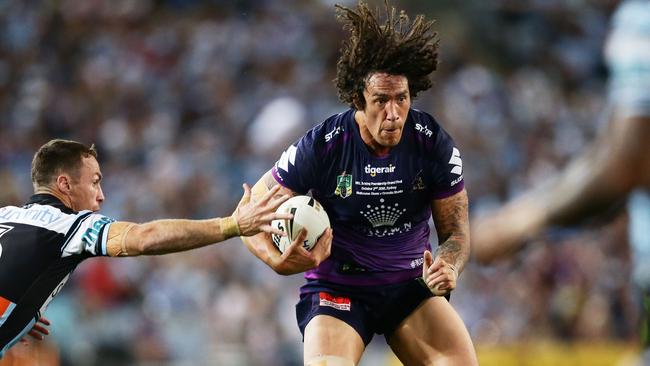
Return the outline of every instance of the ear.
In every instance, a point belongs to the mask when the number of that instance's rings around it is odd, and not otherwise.
[[[71,189],[71,181],[69,176],[65,174],[63,174],[56,177],[56,186],[59,191],[65,194],[69,194]]]

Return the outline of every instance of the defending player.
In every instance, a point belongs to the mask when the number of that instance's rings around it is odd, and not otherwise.
[[[296,310],[298,323],[304,337],[304,360],[307,365],[355,365],[374,334],[384,334],[389,345],[404,365],[476,365],[477,361],[471,340],[463,322],[444,296],[452,291],[469,255],[468,201],[464,187],[461,156],[452,139],[429,114],[411,108],[411,99],[431,86],[429,75],[436,69],[438,44],[430,23],[420,15],[411,23],[403,12],[398,16],[394,9],[387,9],[389,19],[382,26],[365,3],[355,9],[338,6],[339,16],[351,33],[338,62],[337,85],[341,100],[352,108],[324,121],[287,149],[276,164],[253,188],[254,198],[281,184],[283,192],[302,194],[310,193],[322,203],[329,215],[335,236],[328,230],[310,253],[295,242],[282,256],[265,233],[245,239],[250,250],[278,273],[289,274],[307,271]],[[428,219],[433,215],[440,245],[433,256],[430,251]]]
[[[41,317],[48,304],[63,286],[76,266],[85,259],[97,256],[130,256],[163,254],[194,249],[224,240],[237,235],[252,235],[261,231],[282,233],[270,226],[270,221],[287,214],[275,214],[276,208],[290,196],[286,195],[272,199],[279,189],[273,189],[254,204],[240,205],[230,217],[205,220],[159,220],[141,224],[119,221],[93,212],[98,211],[104,198],[101,186],[102,175],[97,160],[96,150],[74,141],[52,140],[39,149],[32,162],[32,179],[35,193],[24,207],[9,206],[0,208],[0,358],[14,344],[28,334],[38,339],[49,332],[42,326],[50,324]],[[250,197],[250,188],[244,184],[244,201]]]
[[[479,260],[486,262],[510,255],[522,247],[525,240],[538,234],[549,226],[574,224],[585,218],[600,214],[624,199],[629,198],[630,226],[630,243],[632,247],[633,263],[632,279],[642,295],[646,314],[643,344],[645,351],[643,364],[650,364],[650,293],[650,197],[648,193],[650,188],[650,1],[646,0],[624,1],[613,16],[612,27],[605,49],[606,58],[610,71],[609,89],[610,115],[609,125],[582,155],[571,163],[568,168],[545,185],[534,188],[494,212],[490,212],[474,226],[474,253]]]

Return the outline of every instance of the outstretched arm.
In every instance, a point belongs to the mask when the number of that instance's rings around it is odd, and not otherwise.
[[[270,224],[272,220],[280,218],[291,218],[290,214],[276,214],[275,211],[279,205],[288,199],[288,195],[274,197],[280,189],[275,189],[270,191],[258,201],[239,206],[230,217],[201,220],[169,219],[152,221],[144,224],[138,224],[127,222],[118,222],[112,223],[109,229],[107,245],[107,252],[109,256],[128,256],[164,254],[189,250],[216,243],[238,235],[248,236],[261,232],[274,232],[282,234],[279,230],[272,228]],[[244,199],[248,201],[251,194],[250,188],[244,183]]]
[[[473,228],[473,252],[478,260],[486,262],[506,256],[519,249],[525,240],[537,234],[545,228],[552,225],[567,226],[597,214],[624,198],[635,186],[649,186],[650,176],[650,117],[632,117],[630,118],[613,120],[608,129],[578,158],[572,162],[562,174],[515,199],[502,208],[478,220]]]
[[[468,211],[468,199],[466,189],[462,191],[448,198],[433,201],[431,206],[432,214],[438,237],[439,245],[433,257],[428,251],[424,253],[423,276],[425,281],[435,295],[445,295],[455,289],[458,276],[463,269],[469,257],[470,249]]]

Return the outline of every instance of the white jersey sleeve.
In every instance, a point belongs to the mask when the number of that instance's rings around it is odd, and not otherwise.
[[[77,255],[85,254],[91,256],[107,256],[106,247],[107,239],[110,226],[116,220],[100,214],[94,214],[89,211],[82,211],[79,214],[76,222],[72,226],[66,235],[66,240],[62,249],[62,256]]]

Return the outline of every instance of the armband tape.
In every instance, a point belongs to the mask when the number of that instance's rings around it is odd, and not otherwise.
[[[228,217],[219,219],[219,221],[221,232],[224,236],[229,237],[240,236],[241,234],[239,226],[234,216],[230,216]]]
[[[117,256],[128,256],[128,252],[126,248],[126,239],[127,235],[134,226],[135,228],[136,224],[135,223],[131,223],[123,232],[121,235],[120,246],[120,250],[117,254]]]

